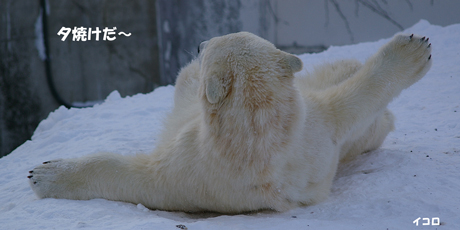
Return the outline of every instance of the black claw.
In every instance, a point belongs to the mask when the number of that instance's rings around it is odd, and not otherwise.
[[[411,34],[409,37],[410,37],[411,40],[412,38],[414,35],[415,34]]]
[[[33,171],[29,171],[29,173],[33,173]]]
[[[30,175],[26,177],[29,178],[29,179],[33,177],[34,176]]]
[[[431,58],[431,54],[428,59],[429,61]]]
[[[429,43],[428,48],[432,47],[431,46],[431,43]]]
[[[37,182],[33,182],[33,184],[37,184]]]
[[[428,42],[429,40],[429,38],[427,38],[425,42]]]
[[[43,164],[47,164],[51,162],[49,161],[45,161],[47,162],[43,162]]]
[[[423,37],[422,36],[421,41],[424,41],[425,39],[425,37]]]

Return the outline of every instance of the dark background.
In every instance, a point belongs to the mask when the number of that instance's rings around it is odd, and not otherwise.
[[[418,1],[404,0],[220,0],[37,0],[0,0],[0,157],[9,153],[30,138],[39,123],[64,102],[71,105],[89,105],[103,101],[110,92],[117,90],[124,96],[150,92],[160,85],[174,84],[179,69],[196,56],[198,43],[216,36],[245,30],[265,38],[281,48],[294,53],[316,52],[323,50],[329,46],[355,43],[389,37],[423,18],[439,25],[447,25],[460,21],[458,0],[422,0]],[[62,27],[74,28],[75,26],[96,29],[117,28],[116,32],[132,33],[129,38],[118,34],[115,41],[94,41],[72,41],[72,34],[64,41],[57,34]],[[305,39],[305,34],[314,34],[311,40]]]

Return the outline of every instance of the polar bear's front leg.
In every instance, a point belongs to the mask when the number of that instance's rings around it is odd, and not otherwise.
[[[381,48],[376,54],[369,58],[366,62],[354,75],[335,87],[332,87],[315,95],[320,101],[320,107],[328,121],[332,122],[331,127],[333,127],[333,139],[338,143],[343,143],[350,140],[356,139],[363,135],[365,130],[373,123],[378,115],[382,113],[393,98],[399,95],[401,91],[410,86],[422,78],[430,68],[432,62],[431,57],[431,45],[428,38],[411,35],[397,35],[388,43]]]
[[[63,159],[44,162],[43,164],[38,166],[29,172],[29,182],[31,187],[40,198],[54,198],[75,199],[84,200],[96,198],[103,198],[115,200],[120,200],[122,196],[119,185],[122,182],[127,183],[127,163],[125,157],[121,155],[106,153],[102,153],[73,159]]]

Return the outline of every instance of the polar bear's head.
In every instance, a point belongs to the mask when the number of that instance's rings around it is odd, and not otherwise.
[[[261,103],[267,100],[273,100],[274,92],[278,91],[282,92],[283,88],[292,86],[293,74],[302,69],[302,63],[300,59],[295,56],[279,50],[271,43],[253,34],[246,32],[242,32],[216,37],[200,45],[200,71],[202,82],[202,91],[210,104],[214,104],[224,101],[227,97],[231,97],[237,95],[236,97],[250,98],[255,103]]]

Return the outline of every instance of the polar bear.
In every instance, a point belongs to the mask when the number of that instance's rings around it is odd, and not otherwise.
[[[302,61],[295,56],[279,50],[269,42],[246,31],[214,38],[201,44],[199,56],[181,71],[177,79],[174,108],[165,125],[160,141],[152,154],[125,156],[109,153],[100,153],[79,158],[48,161],[30,171],[29,182],[34,192],[41,198],[89,199],[98,198],[142,204],[151,209],[192,212],[209,211],[223,213],[241,213],[260,210],[284,211],[298,206],[315,204],[327,198],[339,162],[352,159],[354,155],[378,148],[386,136],[394,127],[394,117],[386,107],[402,90],[415,83],[425,75],[431,66],[431,46],[427,38],[410,35],[397,35],[363,64],[353,60],[344,60],[318,67],[313,73],[294,77],[295,73],[302,69]]]

